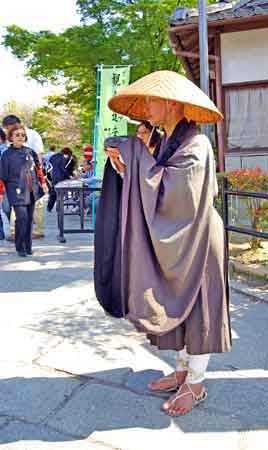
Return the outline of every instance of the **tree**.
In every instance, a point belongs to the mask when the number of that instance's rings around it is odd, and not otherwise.
[[[76,107],[71,108],[64,106],[53,107],[49,106],[44,106],[37,108],[32,105],[11,101],[4,105],[0,115],[1,120],[7,115],[14,114],[20,118],[25,125],[34,129],[39,132],[42,137],[46,149],[50,144],[55,144],[59,150],[64,146],[70,146],[75,152],[80,157],[82,153],[81,142],[81,134],[83,137],[84,142],[90,142],[88,128],[84,123],[88,123],[88,117],[82,115],[80,109]]]
[[[74,149],[78,149],[81,147],[80,134],[80,126],[79,121],[75,112],[70,110],[65,107],[52,108],[48,106],[44,106],[34,110],[32,124],[34,129],[35,129],[41,134],[45,144],[47,146],[54,143],[59,148],[65,146],[69,146]]]
[[[168,69],[184,72],[181,63],[171,52],[167,37],[168,20],[174,9],[180,2],[172,0],[77,0],[77,4],[81,17],[81,25],[69,28],[62,33],[56,34],[49,31],[31,32],[14,25],[7,27],[7,32],[4,38],[4,46],[10,49],[15,56],[27,64],[27,75],[42,83],[49,81],[56,83],[64,81],[66,90],[64,95],[50,97],[50,102],[56,106],[63,105],[73,108],[75,104],[79,109],[81,114],[80,120],[82,124],[87,117],[87,124],[93,131],[93,124],[95,104],[95,68],[97,64],[132,64],[131,81],[155,70]],[[192,7],[197,5],[197,0],[185,0],[181,4]]]
[[[8,102],[3,106],[1,113],[1,117],[2,119],[6,116],[12,114],[13,114],[20,118],[21,120],[26,126],[31,127],[33,114],[35,108],[33,105],[26,103],[19,103],[13,100]]]

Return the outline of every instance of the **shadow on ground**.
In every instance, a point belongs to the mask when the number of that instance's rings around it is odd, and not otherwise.
[[[44,246],[40,253],[40,247],[35,250],[35,254],[31,257],[23,259],[16,256],[14,249],[7,260],[2,260],[0,282],[0,293],[23,292],[27,292],[31,289],[31,292],[51,291],[55,289],[78,280],[91,282],[93,278],[92,264],[93,252],[91,248],[80,248],[66,247],[61,253]]]
[[[92,281],[93,277],[92,272],[90,272],[89,268],[83,268],[79,267],[75,268],[66,268],[68,267],[61,268],[57,267],[57,277],[55,277],[55,269],[43,269],[38,270],[38,277],[36,270],[13,270],[4,272],[4,279],[1,283],[0,293],[8,293],[15,292],[13,293],[28,292],[37,292],[51,291],[67,284],[77,281]],[[16,285],[14,282],[16,280]]]
[[[94,380],[66,378],[28,378],[18,377],[1,380],[1,418],[6,420],[0,434],[0,443],[4,444],[21,440],[41,440],[54,442],[89,437],[96,431],[118,430],[139,428],[154,430],[166,429],[173,421],[181,431],[187,433],[262,430],[267,428],[268,379],[253,378],[241,379],[220,379],[208,382],[209,399],[187,416],[173,419],[161,412],[161,404],[163,400],[146,393],[139,395],[125,388],[111,386]],[[53,405],[48,397],[54,393],[58,399],[58,404]],[[134,374],[137,378],[144,379],[146,371]],[[255,402],[257,394],[259,401]],[[219,421],[214,421],[216,415]],[[55,431],[59,432],[58,439]],[[150,376],[159,375],[151,373]],[[107,408],[107,398],[109,402]],[[49,411],[49,407],[54,409]]]
[[[27,328],[37,331],[46,332],[68,338],[70,342],[79,342],[94,348],[97,355],[109,359],[110,351],[108,344],[114,336],[126,336],[137,335],[131,325],[125,320],[111,318],[102,311],[93,297],[83,302],[79,306],[62,308],[54,308],[46,313],[45,320],[43,315],[37,316],[26,324]],[[225,370],[234,370],[268,369],[268,350],[264,343],[268,341],[268,332],[267,321],[268,305],[247,301],[244,296],[236,295],[233,299],[231,316],[232,320],[233,340],[233,347],[231,352],[212,356],[209,369],[214,371]],[[165,351],[161,352],[148,344],[144,344],[145,349],[170,365],[174,367],[175,357],[175,351]]]

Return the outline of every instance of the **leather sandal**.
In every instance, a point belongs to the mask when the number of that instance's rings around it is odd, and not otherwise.
[[[182,390],[183,385],[181,385],[177,393],[174,397],[170,403],[170,406],[174,403],[180,398],[187,395],[191,395],[193,399],[193,405],[191,409],[186,413],[187,414],[192,411],[192,410],[202,402],[206,400],[208,394],[204,387],[202,389],[201,393],[197,395],[195,394],[188,383],[183,384],[187,386],[188,390],[187,392],[181,393],[181,388]],[[185,414],[183,414],[178,413],[174,412],[170,413],[169,410],[164,409],[164,412],[169,415],[173,417],[177,417],[183,415]]]

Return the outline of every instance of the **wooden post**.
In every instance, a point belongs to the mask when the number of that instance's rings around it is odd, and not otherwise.
[[[221,60],[220,37],[219,33],[215,35],[215,52],[216,56],[215,67],[216,89],[216,96],[217,106],[222,113],[224,111],[223,96],[222,83]],[[221,121],[217,123],[218,145],[218,159],[219,169],[222,173],[225,169],[225,146],[226,140],[225,135],[226,131],[225,126],[225,121]]]
[[[207,96],[210,96],[209,89],[209,69],[208,46],[208,24],[207,17],[206,0],[198,0],[199,8],[198,24],[199,28],[199,50],[200,60],[199,58],[200,66],[200,87]],[[203,133],[210,137],[210,127],[207,123],[201,127]]]

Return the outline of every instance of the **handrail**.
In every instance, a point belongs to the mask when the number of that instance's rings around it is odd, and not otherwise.
[[[238,190],[232,190],[228,188],[228,178],[223,176],[222,183],[222,209],[226,240],[227,248],[227,252],[229,244],[228,232],[231,231],[256,237],[263,239],[268,239],[268,232],[263,232],[254,230],[249,228],[244,228],[235,226],[229,224],[228,205],[228,196],[245,197],[256,198],[261,199],[268,200],[268,193],[257,192],[253,192]]]

